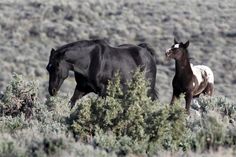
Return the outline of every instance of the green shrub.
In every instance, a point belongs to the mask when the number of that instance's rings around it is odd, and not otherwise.
[[[155,145],[159,144],[158,148],[163,149],[169,150],[174,151],[172,150],[177,150],[182,147],[185,150],[184,140],[187,129],[186,126],[186,116],[185,111],[181,106],[178,101],[175,105],[171,106],[165,106],[155,112],[152,112],[150,116],[148,118],[146,123],[147,127],[146,126],[147,132],[150,138],[150,142],[155,143]]]
[[[204,112],[206,112],[212,110],[213,110],[220,113],[223,116],[228,116],[233,119],[236,120],[236,104],[234,102],[230,101],[224,97],[208,97],[204,96],[206,97],[200,97],[202,98],[198,99],[198,102]]]
[[[236,142],[235,125],[234,118],[235,120],[235,106],[234,104],[229,102],[226,98],[216,97],[208,98],[210,97],[201,97],[198,101],[200,105],[203,110],[202,116],[198,119],[193,119],[192,121],[188,121],[188,125],[187,126],[189,130],[188,135],[189,136],[188,143],[190,144],[190,148],[194,149],[195,150],[202,151],[212,149],[216,150],[220,147],[228,147],[235,146]]]
[[[8,132],[12,133],[16,131],[17,130],[23,129],[23,128],[27,127],[27,121],[26,123],[25,118],[22,114],[22,116],[14,117],[9,116],[5,117],[0,117],[0,131],[3,132]]]
[[[174,152],[179,150],[186,151],[191,150],[198,151],[202,151],[211,149],[216,150],[220,147],[230,147],[235,146],[236,141],[235,132],[235,105],[226,99],[214,97],[202,97],[197,100],[201,107],[200,113],[200,117],[188,116],[185,113],[183,97],[173,106],[163,105],[156,101],[152,101],[146,94],[148,89],[142,72],[141,74],[138,70],[128,84],[128,89],[127,93],[122,93],[120,86],[120,79],[118,74],[113,81],[109,83],[108,90],[108,95],[106,99],[98,98],[89,98],[79,104],[78,109],[72,114],[74,115],[72,129],[77,136],[83,141],[92,143],[96,143],[96,145],[108,151],[114,151],[119,154],[127,154],[132,153],[153,155],[164,150],[168,150]]]
[[[20,75],[14,74],[12,79],[10,83],[7,87],[4,93],[4,95],[0,104],[1,115],[6,115],[17,116],[23,113],[24,113],[27,118],[31,117],[33,113],[33,109],[32,111],[33,106],[35,106],[36,98],[37,100],[38,87],[37,83],[34,81],[24,81],[23,77]]]
[[[0,156],[3,157],[24,157],[26,156],[25,151],[25,149],[23,148],[18,147],[15,140],[5,134],[0,134],[1,138],[0,139]]]
[[[110,151],[115,151],[119,154],[124,154],[133,153],[144,154],[148,151],[153,152],[149,149],[155,144],[162,148],[170,150],[177,150],[182,147],[181,145],[186,128],[186,115],[184,109],[178,104],[172,107],[166,105],[162,105],[156,101],[152,101],[148,96],[147,98],[148,85],[144,78],[144,73],[138,71],[134,73],[133,77],[128,84],[128,90],[126,93],[122,93],[120,86],[120,79],[118,75],[109,84],[107,93],[109,94],[105,99],[101,98],[91,98],[86,100],[79,104],[78,109],[72,114],[74,117],[74,123],[72,124],[72,128],[75,134],[83,141],[92,142],[94,138],[97,145]]]
[[[198,113],[202,114],[197,118],[192,115],[185,115],[183,96],[175,105],[171,106],[162,104],[157,101],[152,101],[147,95],[148,88],[142,72],[136,71],[132,79],[127,83],[128,89],[126,93],[123,93],[120,86],[120,79],[118,74],[109,84],[106,98],[97,97],[91,96],[81,99],[76,110],[70,111],[68,104],[69,97],[61,95],[54,97],[48,97],[45,102],[40,102],[37,96],[37,86],[31,81],[26,80],[22,76],[14,75],[13,79],[9,84],[4,94],[4,98],[0,102],[1,106],[0,127],[0,156],[32,156],[36,157],[51,156],[123,156],[136,154],[142,156],[162,156],[162,152],[170,152],[172,157],[177,152],[182,156],[192,150],[198,152],[216,150],[227,148],[230,150],[236,147],[235,105],[226,98],[214,97],[200,97],[197,101],[201,108]],[[32,94],[35,95],[33,99]]]
[[[56,96],[52,97],[47,97],[47,99],[45,103],[46,109],[45,107],[43,112],[47,112],[47,111],[52,113],[52,119],[59,122],[65,122],[66,118],[70,115],[70,109],[68,104],[69,100],[69,97],[67,96]],[[45,116],[47,116],[46,114]]]

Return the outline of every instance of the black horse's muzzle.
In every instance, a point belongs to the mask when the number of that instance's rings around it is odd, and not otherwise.
[[[57,92],[56,88],[49,88],[48,90],[50,95],[53,96],[54,96],[58,93]]]

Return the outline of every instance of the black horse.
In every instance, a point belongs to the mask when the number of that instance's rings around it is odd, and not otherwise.
[[[77,100],[88,93],[92,92],[96,93],[100,96],[106,96],[106,90],[108,83],[108,81],[114,78],[115,73],[119,72],[121,79],[121,85],[124,92],[126,91],[127,87],[126,82],[131,79],[133,70],[134,71],[139,67],[145,70],[145,76],[148,81],[150,81],[150,86],[149,90],[147,94],[154,100],[157,99],[157,93],[155,89],[156,79],[156,67],[155,52],[149,45],[145,44],[141,44],[137,46],[128,44],[121,45],[117,47],[113,47],[109,45],[106,41],[102,40],[84,40],[65,45],[61,47],[56,50],[52,49],[47,67],[49,74],[49,86],[48,90],[51,96],[56,95],[63,82],[68,76],[70,70],[74,71],[75,79],[77,84],[75,88],[74,93],[70,101],[72,107],[74,106]]]
[[[166,51],[166,57],[169,58],[175,59],[175,74],[174,78],[172,82],[173,90],[173,94],[171,102],[172,105],[178,96],[179,97],[181,93],[185,94],[186,105],[186,109],[189,114],[190,107],[190,104],[193,97],[198,97],[201,93],[212,96],[213,90],[214,78],[212,70],[208,67],[203,65],[198,65],[194,66],[190,64],[188,51],[187,48],[189,45],[189,41],[183,44],[184,43],[178,43],[175,39],[174,41],[174,45]]]

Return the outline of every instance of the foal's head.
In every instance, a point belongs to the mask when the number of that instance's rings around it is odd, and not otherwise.
[[[57,92],[61,86],[64,80],[68,77],[69,73],[69,69],[68,65],[64,59],[63,61],[64,53],[57,52],[56,50],[52,49],[51,52],[49,60],[49,62],[46,68],[49,74],[49,86],[48,90],[51,96],[53,96],[57,94]]]
[[[174,44],[170,47],[172,48],[167,49],[165,54],[168,59],[172,59],[171,58],[176,60],[180,60],[181,58],[185,56],[188,57],[188,56],[187,52],[188,54],[187,48],[189,45],[189,41],[188,41],[185,43],[180,42],[179,44],[174,38]]]

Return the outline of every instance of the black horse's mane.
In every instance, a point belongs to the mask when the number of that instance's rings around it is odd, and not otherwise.
[[[63,53],[69,49],[76,47],[79,48],[87,47],[95,44],[104,44],[108,45],[108,44],[107,40],[103,39],[94,39],[92,40],[83,40],[70,43],[58,48],[56,51],[59,53]]]
[[[57,51],[64,51],[62,50],[70,48],[75,47],[82,47],[80,48],[90,46],[98,43],[103,44],[108,44],[106,40],[102,39],[94,39],[92,40],[84,40],[78,41],[64,45],[64,46],[58,48]]]

